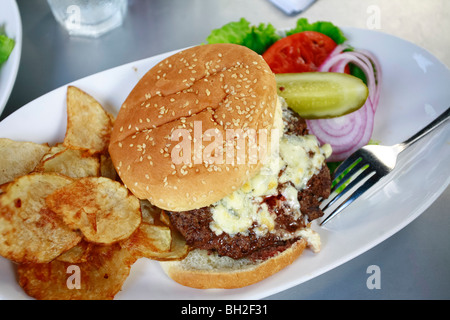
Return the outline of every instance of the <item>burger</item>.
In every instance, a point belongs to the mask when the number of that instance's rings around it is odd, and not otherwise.
[[[236,288],[246,286],[267,278],[295,261],[307,246],[315,252],[320,251],[320,237],[311,227],[311,222],[323,215],[319,205],[330,194],[330,173],[325,162],[332,152],[328,145],[321,145],[313,135],[309,135],[305,121],[289,108],[277,94],[277,87],[274,75],[261,56],[243,46],[232,44],[205,44],[181,51],[160,62],[146,73],[133,89],[121,107],[113,129],[109,150],[118,175],[132,193],[167,212],[171,224],[185,239],[191,250],[183,260],[160,262],[169,277],[183,285],[196,288]]]

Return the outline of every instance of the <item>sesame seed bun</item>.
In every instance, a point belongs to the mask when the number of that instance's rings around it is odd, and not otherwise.
[[[239,259],[235,260],[228,257],[210,253],[205,250],[196,249],[191,251],[186,259],[179,261],[174,261],[160,262],[161,267],[170,278],[182,285],[189,287],[201,289],[226,289],[241,288],[261,281],[278,272],[294,262],[303,252],[307,245],[307,243],[304,239],[300,239],[289,248],[268,259],[263,261],[253,262],[246,259]]]
[[[204,207],[218,201],[240,187],[261,169],[262,159],[251,160],[249,151],[240,156],[235,137],[230,137],[227,142],[227,130],[251,128],[258,132],[261,128],[269,131],[274,125],[274,116],[277,103],[276,81],[273,74],[263,58],[246,47],[232,44],[208,44],[190,48],[165,59],[146,73],[131,92],[123,104],[116,119],[109,148],[114,165],[122,181],[138,198],[147,199],[153,204],[163,209],[174,211],[184,211]],[[222,151],[232,146],[234,154],[213,152],[208,155],[218,157],[210,164],[206,156],[218,134],[223,138]],[[207,132],[216,134],[211,137]],[[184,135],[188,131],[190,137]]]

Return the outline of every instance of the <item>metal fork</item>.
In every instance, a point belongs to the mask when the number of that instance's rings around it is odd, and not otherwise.
[[[333,184],[335,184],[331,190],[331,194],[338,189],[345,183],[351,181],[348,185],[325,205],[322,209],[324,212],[349,191],[363,181],[365,182],[349,196],[320,223],[321,227],[335,217],[382,178],[392,171],[396,165],[398,154],[437,128],[448,120],[450,115],[450,107],[448,109],[428,125],[408,139],[401,143],[390,146],[374,145],[367,145],[358,150],[341,163],[335,170]]]

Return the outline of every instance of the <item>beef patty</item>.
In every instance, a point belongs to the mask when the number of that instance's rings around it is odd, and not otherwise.
[[[283,240],[278,232],[270,232],[263,236],[259,236],[250,228],[247,234],[238,233],[231,236],[224,232],[218,235],[210,229],[210,224],[213,220],[210,206],[183,212],[169,212],[170,220],[173,226],[185,237],[187,244],[194,248],[216,251],[219,255],[228,256],[235,259],[246,257],[253,260],[266,259],[286,249],[298,240],[298,238]],[[307,187],[298,192],[298,199],[303,217],[295,220],[290,213],[291,208],[286,204],[286,200],[282,194],[283,184],[279,185],[277,195],[267,197],[263,200],[267,205],[270,212],[276,214],[275,229],[291,233],[306,226],[309,222],[324,215],[319,207],[321,200],[329,197],[331,182],[329,168],[325,166],[307,182]],[[304,135],[308,133],[305,121],[292,111],[288,109],[283,112],[285,134],[296,135]]]

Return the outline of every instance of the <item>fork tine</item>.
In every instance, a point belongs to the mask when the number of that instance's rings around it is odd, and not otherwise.
[[[354,167],[340,179],[338,181],[333,187],[330,192],[331,193],[332,193],[339,188],[346,182],[350,179],[348,177],[352,178],[351,177],[353,176],[361,169],[366,165],[363,161],[358,161]],[[333,183],[334,182],[339,178],[339,176],[335,176]],[[351,167],[351,166],[352,165],[348,166]]]
[[[328,222],[336,216],[344,209],[365,192],[372,186],[377,182],[380,180],[381,176],[380,176],[376,174],[372,176],[365,182],[365,183],[354,192],[340,205],[330,214],[320,223],[320,226],[322,226]]]
[[[357,161],[359,160],[360,162],[361,157],[359,154],[355,153],[354,153],[351,155],[338,166],[333,174],[334,174],[334,179],[338,178],[341,174]]]
[[[332,205],[340,198],[359,183],[360,182],[370,174],[374,172],[375,171],[370,170],[370,168],[366,168],[352,181],[340,192],[332,199],[330,200],[322,210],[324,211],[329,207]],[[345,179],[346,181],[349,179]]]

